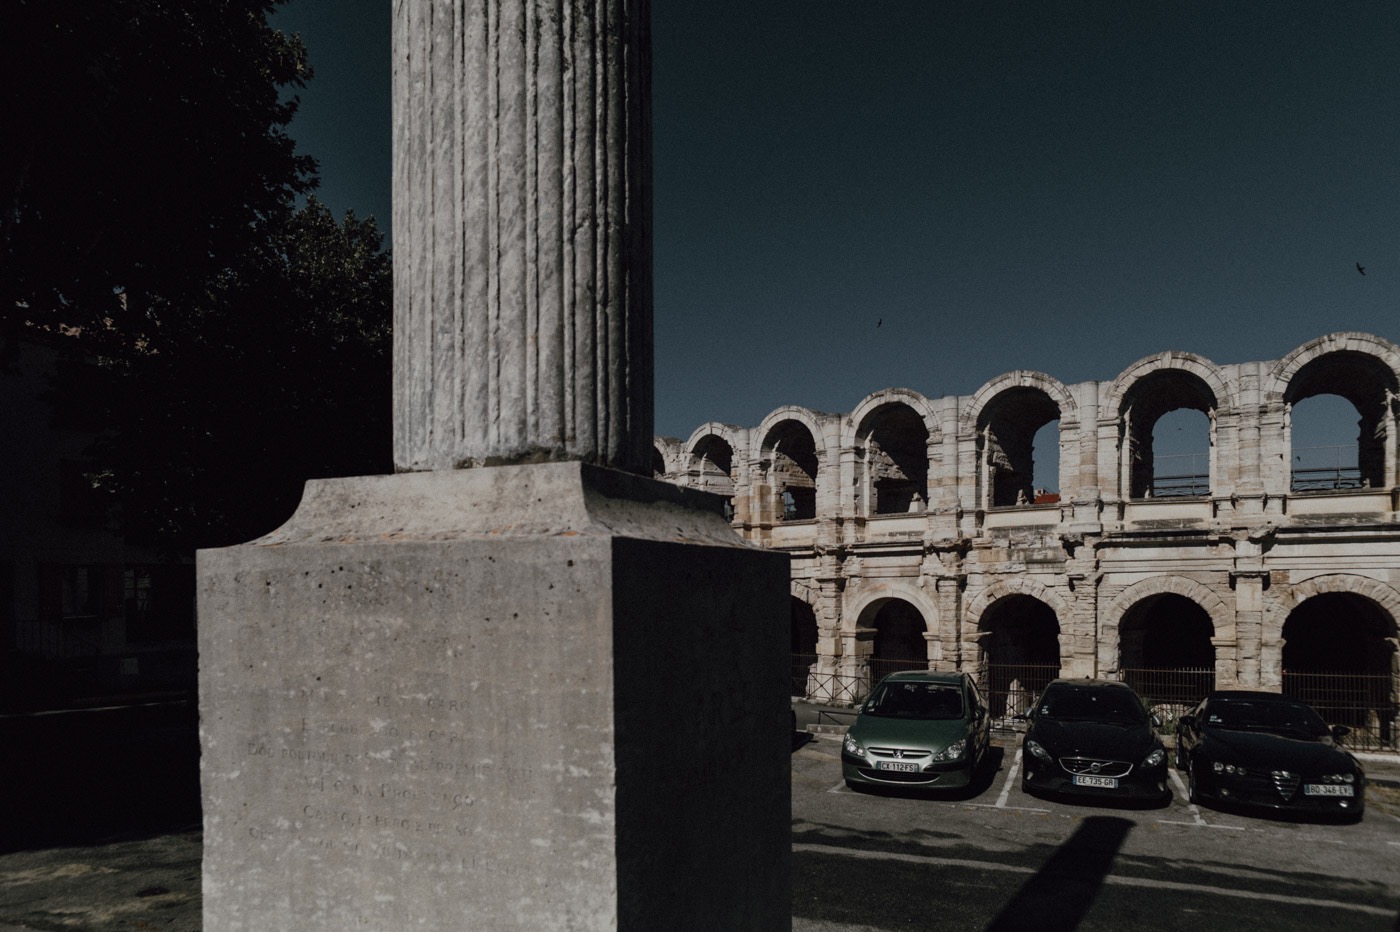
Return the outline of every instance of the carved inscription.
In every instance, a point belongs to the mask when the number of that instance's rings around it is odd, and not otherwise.
[[[531,800],[544,771],[537,760],[523,764],[506,755],[493,755],[466,729],[465,718],[472,706],[465,700],[416,691],[351,699],[329,686],[307,687],[284,681],[280,688],[249,688],[239,691],[244,698],[255,696],[288,713],[283,721],[242,743],[239,765],[273,770],[285,801],[282,817],[245,827],[249,838],[368,859],[410,862],[433,870],[513,873],[517,867],[453,844],[470,836],[478,824],[475,809],[484,794],[494,799]]]

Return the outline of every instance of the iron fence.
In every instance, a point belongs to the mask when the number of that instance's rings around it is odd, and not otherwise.
[[[1400,750],[1400,742],[1397,738],[1397,699],[1395,682],[1392,676],[1384,674],[1330,673],[1315,672],[1301,673],[1284,670],[1283,676],[1283,694],[1300,700],[1314,708],[1329,725],[1346,725],[1351,731],[1340,742],[1352,750]]]
[[[927,660],[888,659],[871,657],[868,662],[868,666],[870,673],[870,686],[872,687],[889,674],[907,670],[927,670],[929,666]]]
[[[1311,491],[1357,489],[1365,487],[1360,470],[1356,463],[1357,447],[1352,445],[1295,448],[1291,482],[1292,491]]]
[[[1151,491],[1152,498],[1196,497],[1208,496],[1210,492],[1209,457],[1205,454],[1169,454],[1155,457]]]
[[[1028,711],[1046,685],[1060,675],[1059,664],[987,664],[983,668],[979,686],[983,692],[992,720],[993,729],[999,731],[1013,731],[1013,718]]]
[[[1161,720],[1159,730],[1163,733],[1174,733],[1177,719],[1200,702],[1215,686],[1215,672],[1213,668],[1124,668],[1119,671],[1119,679],[1128,684],[1144,701],[1150,711],[1158,715]]]
[[[791,654],[791,672],[790,695],[794,697],[808,698],[809,679],[817,660],[817,654]]]

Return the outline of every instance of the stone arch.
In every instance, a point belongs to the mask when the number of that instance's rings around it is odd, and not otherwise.
[[[1373,357],[1400,380],[1400,346],[1380,337],[1362,332],[1342,331],[1318,337],[1300,346],[1274,363],[1262,386],[1267,400],[1282,400],[1296,377],[1303,368],[1325,356],[1340,352]]]
[[[815,518],[819,487],[829,479],[824,468],[826,448],[820,423],[808,409],[792,406],[786,406],[768,414],[754,435],[758,438],[759,480],[765,491],[760,494],[766,499],[760,507],[769,513],[773,520],[809,520]]]
[[[1342,331],[1309,341],[1276,363],[1265,382],[1265,400],[1283,410],[1286,440],[1284,454],[1290,467],[1290,490],[1307,491],[1354,487],[1388,488],[1400,484],[1397,459],[1397,400],[1400,396],[1400,347],[1376,336]],[[1357,413],[1356,466],[1337,463],[1311,463],[1307,454],[1295,454],[1292,442],[1292,413],[1295,405],[1319,395],[1333,395],[1345,399]]]
[[[678,461],[678,450],[680,443],[679,439],[666,437],[655,437],[652,446],[652,477],[664,481],[673,481],[683,472]]]
[[[967,629],[980,629],[983,615],[992,604],[1011,595],[1025,595],[1033,597],[1049,606],[1061,622],[1062,629],[1071,616],[1071,608],[1068,602],[1053,589],[1033,579],[1023,576],[1018,576],[999,580],[983,590],[968,603],[964,616]]]
[[[735,426],[710,422],[697,429],[686,442],[684,448],[684,472],[692,480],[691,484],[709,491],[720,491],[709,485],[724,485],[716,481],[706,481],[710,477],[722,474],[728,477],[730,485],[729,489],[720,494],[734,494],[733,483],[737,481],[738,467],[745,452],[741,443],[741,430]]]
[[[1059,422],[1058,440],[1049,454],[1058,468],[1063,466],[1062,450],[1066,433],[1077,429],[1077,409],[1072,396],[1061,383],[1041,373],[1018,371],[993,380],[982,387],[971,399],[962,421],[964,435],[976,436],[976,466],[977,501],[982,508],[1033,504],[1037,499],[1035,463],[1035,438],[1040,429],[1055,421]]]
[[[1270,600],[1264,619],[1264,635],[1266,641],[1282,642],[1284,623],[1299,605],[1318,594],[1345,593],[1360,596],[1373,602],[1390,617],[1394,626],[1400,618],[1400,590],[1372,578],[1351,574],[1326,574],[1313,577],[1290,586],[1282,596]]]
[[[963,650],[963,669],[977,679],[983,688],[993,715],[999,717],[1026,711],[1043,688],[1063,671],[1065,658],[1071,656],[1068,629],[1070,618],[1070,606],[1055,590],[1023,576],[1000,580],[973,598],[966,607],[964,633],[972,642]],[[1033,617],[1029,625],[1018,624],[1015,614],[1008,620],[1020,630],[1010,641],[1002,641],[1009,633],[996,624],[999,606],[1012,612],[1023,599],[1038,605],[1037,614],[1052,614],[1055,626],[1053,655],[1048,653],[1049,635]],[[997,659],[1009,649],[1017,657],[1013,660]],[[1035,658],[1043,653],[1048,654],[1042,659]]]
[[[1010,389],[1019,388],[1036,389],[1046,394],[1059,409],[1062,431],[1077,426],[1079,421],[1077,405],[1067,388],[1062,382],[1044,373],[1027,370],[1019,370],[993,378],[979,388],[970,398],[960,417],[960,434],[969,435],[976,432],[988,405],[999,395]]]
[[[1115,654],[1117,649],[1116,634],[1123,617],[1132,606],[1150,597],[1166,594],[1179,595],[1200,606],[1210,618],[1217,638],[1234,637],[1234,613],[1232,608],[1208,586],[1184,576],[1169,575],[1149,578],[1130,585],[1114,598],[1100,616],[1100,638],[1107,642],[1111,640]]]
[[[934,405],[927,397],[916,391],[907,388],[891,387],[870,394],[858,404],[848,417],[854,435],[847,442],[854,442],[868,431],[867,423],[874,412],[890,404],[903,404],[915,411],[922,420],[928,433],[930,444],[942,442],[942,432]]]
[[[877,604],[892,599],[899,599],[914,605],[924,618],[927,634],[937,635],[940,616],[936,605],[928,596],[925,590],[912,580],[886,580],[872,585],[862,585],[857,588],[847,590],[847,603],[842,612],[842,624],[850,633],[863,628],[873,610],[879,610]]]
[[[1144,378],[1155,373],[1179,371],[1194,375],[1207,387],[1221,410],[1234,410],[1238,403],[1235,388],[1217,364],[1205,357],[1185,352],[1169,351],[1142,358],[1128,366],[1109,384],[1101,397],[1100,412],[1117,414],[1121,411],[1125,395]]]
[[[1294,586],[1284,604],[1290,607],[1279,625],[1278,654],[1282,692],[1311,704],[1329,724],[1344,724],[1356,732],[1349,740],[1354,747],[1379,746],[1394,747],[1400,726],[1400,632],[1400,593],[1388,585],[1363,577],[1335,574],[1312,578]]]
[[[871,395],[851,415],[856,466],[854,479],[857,512],[869,515],[916,512],[925,510],[929,495],[930,448],[936,444],[940,436],[933,407],[924,396],[906,389],[891,388]]]
[[[1215,427],[1219,415],[1236,407],[1228,381],[1214,363],[1193,354],[1169,352],[1139,360],[1118,376],[1106,391],[1101,413],[1116,422],[1118,446],[1118,493],[1128,499],[1209,495],[1216,482]],[[1190,456],[1162,476],[1156,475],[1156,426],[1163,416],[1181,409],[1199,411],[1205,418],[1204,457]]]

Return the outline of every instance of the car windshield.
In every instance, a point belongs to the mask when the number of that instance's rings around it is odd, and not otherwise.
[[[865,707],[864,713],[877,716],[921,720],[955,720],[964,717],[962,690],[955,685],[921,682],[886,682],[879,686]]]
[[[1257,701],[1241,699],[1218,699],[1210,702],[1206,709],[1206,725],[1224,729],[1246,731],[1259,731],[1295,737],[1317,738],[1328,734],[1327,726],[1312,708],[1300,702],[1282,701]]]
[[[1116,724],[1139,724],[1146,721],[1146,714],[1141,703],[1133,692],[1125,688],[1064,685],[1047,689],[1035,711],[1037,717],[1059,721],[1098,722]]]

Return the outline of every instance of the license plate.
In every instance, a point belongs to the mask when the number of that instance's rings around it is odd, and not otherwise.
[[[1324,785],[1304,784],[1304,794],[1312,796],[1330,796],[1353,797],[1353,787],[1349,785],[1340,785],[1328,784]]]
[[[876,761],[876,770],[911,772],[917,772],[919,768],[918,763],[893,761]]]
[[[1114,789],[1118,787],[1118,782],[1117,778],[1092,775],[1075,775],[1073,778],[1073,784],[1079,786]]]

